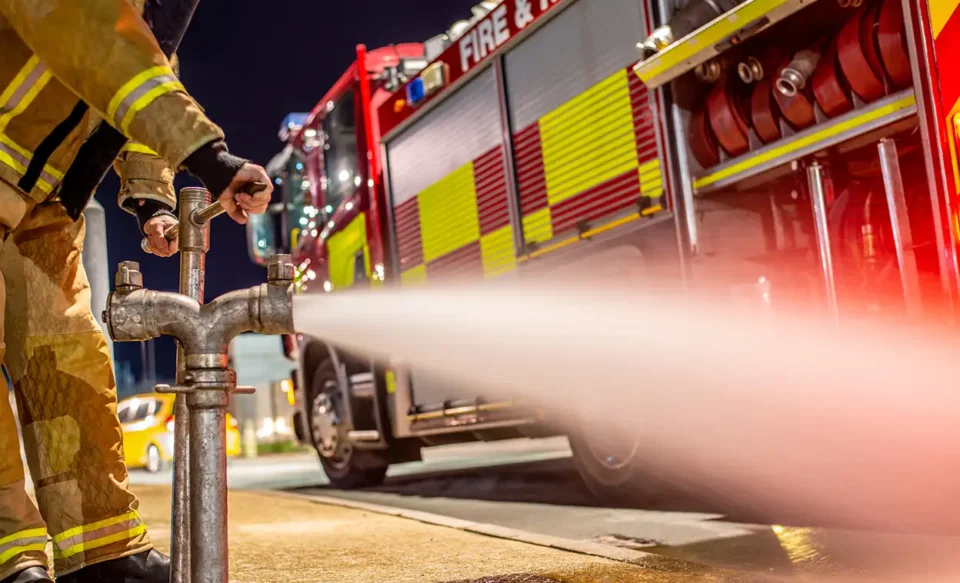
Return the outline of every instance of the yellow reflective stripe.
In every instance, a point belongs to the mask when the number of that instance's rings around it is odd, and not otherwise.
[[[90,541],[77,543],[61,551],[54,545],[54,551],[55,559],[66,559],[78,553],[98,548],[120,541],[128,540],[146,532],[146,525],[142,523],[132,528],[94,539]]]
[[[32,55],[0,96],[0,132],[4,129],[13,118],[21,114],[32,102],[41,89],[48,83],[52,76],[36,55]]]
[[[61,542],[66,539],[71,537],[98,529],[103,527],[110,526],[129,520],[139,520],[139,516],[137,512],[133,511],[123,515],[106,519],[93,523],[72,528],[62,532],[52,537],[54,542]]]
[[[480,235],[473,163],[469,161],[418,194],[420,213],[421,235],[424,261],[429,262],[478,240]]]
[[[177,81],[170,81],[153,88],[133,103],[127,111],[120,123],[120,128],[122,132],[126,134],[130,125],[137,114],[158,98],[166,94],[176,91],[186,91],[181,82]]]
[[[27,166],[32,158],[32,154],[11,140],[5,135],[0,132],[0,161],[22,175],[26,172]],[[49,165],[45,165],[37,184],[41,191],[47,194],[51,193],[55,185],[64,175]]]
[[[741,162],[694,180],[693,186],[695,190],[707,186],[716,182],[790,153],[872,121],[915,105],[916,101],[915,95],[910,95],[891,103],[834,125],[793,140],[762,153],[751,156]]]
[[[787,0],[751,0],[742,4],[701,28],[697,34],[686,42],[676,42],[653,57],[636,65],[634,70],[645,83],[655,77],[691,58],[706,47],[717,45],[738,31],[753,23],[787,2]]]
[[[620,70],[585,91],[539,119],[544,174],[549,204],[553,205],[577,195],[637,167],[637,148],[627,72]]]
[[[52,73],[46,69],[32,85],[24,96],[19,101],[17,105],[10,111],[0,116],[0,132],[5,129],[12,119],[20,115],[35,99],[39,93],[49,82],[52,78]]]
[[[485,276],[492,277],[511,271],[516,268],[516,253],[513,235],[513,228],[510,224],[482,236],[480,240],[483,265]]]
[[[138,143],[132,142],[127,142],[127,144],[123,147],[123,151],[131,152],[140,153],[148,155],[159,156],[156,152],[148,147]]]
[[[646,216],[662,211],[664,207],[659,204],[645,209],[641,211],[641,215]]]
[[[414,285],[423,283],[427,281],[426,272],[426,267],[424,264],[420,264],[401,273],[401,285]]]
[[[46,542],[40,543],[38,542],[15,547],[9,549],[0,553],[0,565],[12,558],[23,553],[32,551],[39,552],[43,552],[46,546]]]
[[[153,78],[174,73],[166,66],[158,66],[146,70],[135,76],[124,84],[117,92],[110,101],[106,112],[109,118],[114,119],[119,108],[127,97],[143,84]]]
[[[33,551],[44,551],[47,539],[47,532],[45,528],[41,527],[39,528],[27,529],[10,534],[0,539],[0,565],[17,556],[23,553]]]
[[[548,241],[553,238],[552,216],[550,206],[523,216],[522,223],[525,241],[529,243],[538,243]]]
[[[957,9],[960,4],[960,0],[936,0],[928,3],[931,26],[934,38],[937,38],[945,26],[951,16]]]
[[[0,95],[0,104],[7,103],[11,98],[15,92],[23,83],[26,78],[30,73],[39,63],[39,59],[35,54],[29,58],[27,62],[20,70],[11,82]]]
[[[581,237],[585,239],[613,229],[622,225],[640,219],[640,213],[636,213],[610,222],[583,233]],[[649,207],[652,209],[660,207],[660,205]]]
[[[17,532],[0,539],[0,545],[3,545],[19,539],[41,537],[46,537],[47,533],[46,528],[39,528],[29,529]]]
[[[4,134],[0,133],[0,143],[4,144],[14,150],[28,162],[33,158],[33,153],[13,141],[7,136]],[[44,166],[44,171],[49,173],[55,179],[60,180],[63,178],[64,174],[48,164]]]

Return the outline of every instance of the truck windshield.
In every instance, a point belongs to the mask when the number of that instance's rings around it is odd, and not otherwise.
[[[286,216],[285,226],[286,224],[285,243],[289,249],[295,249],[300,233],[308,227],[309,216],[306,212],[306,208],[309,204],[311,196],[310,183],[300,150],[294,150],[285,168],[284,193]]]
[[[325,198],[325,211],[331,214],[362,182],[362,178],[358,175],[357,142],[355,115],[354,92],[350,90],[340,97],[327,113],[323,121],[323,129],[325,136],[324,151],[323,155],[325,176],[324,192]]]

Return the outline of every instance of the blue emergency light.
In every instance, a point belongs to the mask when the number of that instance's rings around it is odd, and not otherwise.
[[[295,112],[287,115],[282,122],[279,136],[282,141],[286,141],[291,133],[299,130],[307,120],[309,113],[301,112]]]
[[[406,92],[407,102],[410,106],[415,107],[426,98],[426,93],[423,80],[419,77],[417,77],[407,85]]]

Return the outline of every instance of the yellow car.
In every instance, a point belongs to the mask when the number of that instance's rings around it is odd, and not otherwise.
[[[143,468],[150,472],[158,472],[173,459],[173,445],[174,409],[175,395],[150,393],[126,398],[118,403],[118,415],[123,431],[123,445],[126,464],[128,468]],[[241,440],[237,422],[228,412],[226,418],[226,451],[228,456],[238,456],[241,450]]]

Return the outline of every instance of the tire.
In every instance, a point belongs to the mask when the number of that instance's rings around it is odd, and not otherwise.
[[[324,359],[314,369],[310,383],[310,396],[307,405],[308,430],[312,444],[317,452],[324,470],[331,484],[338,489],[354,489],[382,485],[389,464],[383,452],[362,451],[354,448],[346,436],[352,428],[348,426],[347,407],[341,385],[342,381],[332,360]]]
[[[146,452],[146,462],[144,468],[148,473],[158,473],[164,469],[165,464],[160,451],[156,445],[152,443],[148,445]]]
[[[575,465],[586,486],[599,501],[610,504],[642,505],[657,499],[663,488],[656,479],[644,473],[638,460],[640,445],[638,441],[631,443],[616,443],[612,446],[595,433],[592,435],[583,432],[569,437]]]

